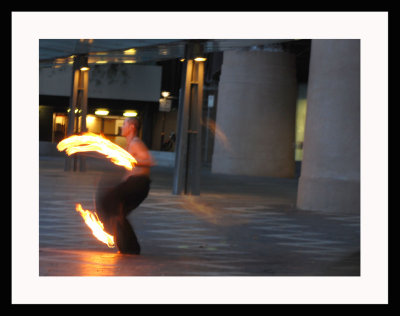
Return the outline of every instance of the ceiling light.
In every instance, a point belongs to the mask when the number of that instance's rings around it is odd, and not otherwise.
[[[167,98],[170,94],[170,92],[166,91],[162,91],[161,94],[164,98]]]
[[[95,112],[96,115],[100,115],[105,116],[109,114],[109,111],[106,109],[97,109]]]
[[[169,51],[168,52],[168,48],[163,47],[159,49],[159,54],[164,56],[168,55]]]
[[[198,61],[206,61],[206,58],[204,57],[197,57],[193,60],[200,62]]]
[[[79,66],[81,71],[88,71],[89,69],[88,60],[88,56],[86,55],[78,55],[76,61]]]
[[[136,54],[136,50],[133,48],[131,49],[125,50],[124,53],[126,55],[135,55]]]
[[[138,113],[136,112],[138,111],[128,110],[124,112],[123,115],[123,116],[128,117],[136,117]]]

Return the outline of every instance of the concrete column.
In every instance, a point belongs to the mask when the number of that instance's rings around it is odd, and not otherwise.
[[[307,100],[307,111],[301,176],[299,182],[297,206],[299,209],[354,213],[360,213],[360,40],[313,40],[312,42]]]
[[[218,92],[218,102],[216,118],[214,151],[212,161],[212,172],[216,173],[280,177],[293,177],[295,172],[294,153],[295,119],[295,111],[297,91],[295,56],[284,52],[256,51],[225,51],[224,55]]]
[[[192,59],[187,59],[183,68],[182,85],[182,89],[180,95],[180,102],[178,111],[177,134],[175,166],[173,184],[173,194],[183,194],[200,195],[201,150],[201,115],[203,91],[204,73],[204,63],[201,61],[198,62]],[[191,56],[188,52],[186,56]]]

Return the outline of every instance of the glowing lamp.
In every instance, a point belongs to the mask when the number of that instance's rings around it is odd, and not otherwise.
[[[166,91],[162,91],[161,94],[164,98],[167,98],[170,94],[170,92]]]
[[[123,116],[128,117],[136,117],[138,113],[135,111],[125,111],[123,114]]]
[[[133,47],[132,49],[128,49],[124,51],[124,54],[127,55],[135,55],[136,53],[136,51]]]
[[[95,115],[105,116],[109,114],[109,111],[106,109],[98,109],[95,111]]]

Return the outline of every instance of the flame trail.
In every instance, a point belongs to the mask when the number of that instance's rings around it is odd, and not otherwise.
[[[58,143],[57,148],[60,151],[66,150],[67,155],[71,155],[78,152],[82,152],[95,151],[100,153],[104,155],[111,160],[114,164],[122,166],[131,171],[137,162],[135,158],[131,154],[112,142],[105,138],[99,135],[92,133],[85,133],[82,135],[74,135],[64,139]]]
[[[208,129],[223,146],[226,150],[231,151],[232,151],[231,145],[226,135],[218,126],[214,120],[210,119],[206,122],[205,126],[208,128]]]
[[[109,248],[113,248],[115,247],[114,238],[113,236],[104,231],[104,225],[99,219],[96,213],[94,213],[88,210],[83,210],[81,204],[76,204],[76,211],[80,213],[86,224],[92,231],[92,233],[97,239],[106,244]]]
[[[111,160],[114,164],[122,166],[129,170],[133,169],[137,163],[136,159],[131,154],[112,142],[102,136],[91,133],[85,133],[82,135],[74,135],[64,139],[58,143],[57,148],[60,151],[65,150],[68,155],[71,155],[78,152],[86,152],[95,151],[101,153]],[[83,210],[81,204],[76,204],[76,211],[80,213],[86,224],[92,231],[92,233],[97,239],[106,244],[110,248],[115,247],[114,236],[111,235],[104,231],[104,225],[99,219],[96,213],[89,210]]]

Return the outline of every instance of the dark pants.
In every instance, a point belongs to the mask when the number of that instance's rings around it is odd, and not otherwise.
[[[101,221],[103,222],[105,231],[113,235],[117,246],[121,253],[140,254],[140,247],[135,233],[132,227],[126,217],[132,210],[139,206],[142,201],[147,197],[150,187],[150,183],[151,181],[148,176],[131,176],[123,182],[113,187],[100,186],[96,197],[96,205],[97,213]]]

